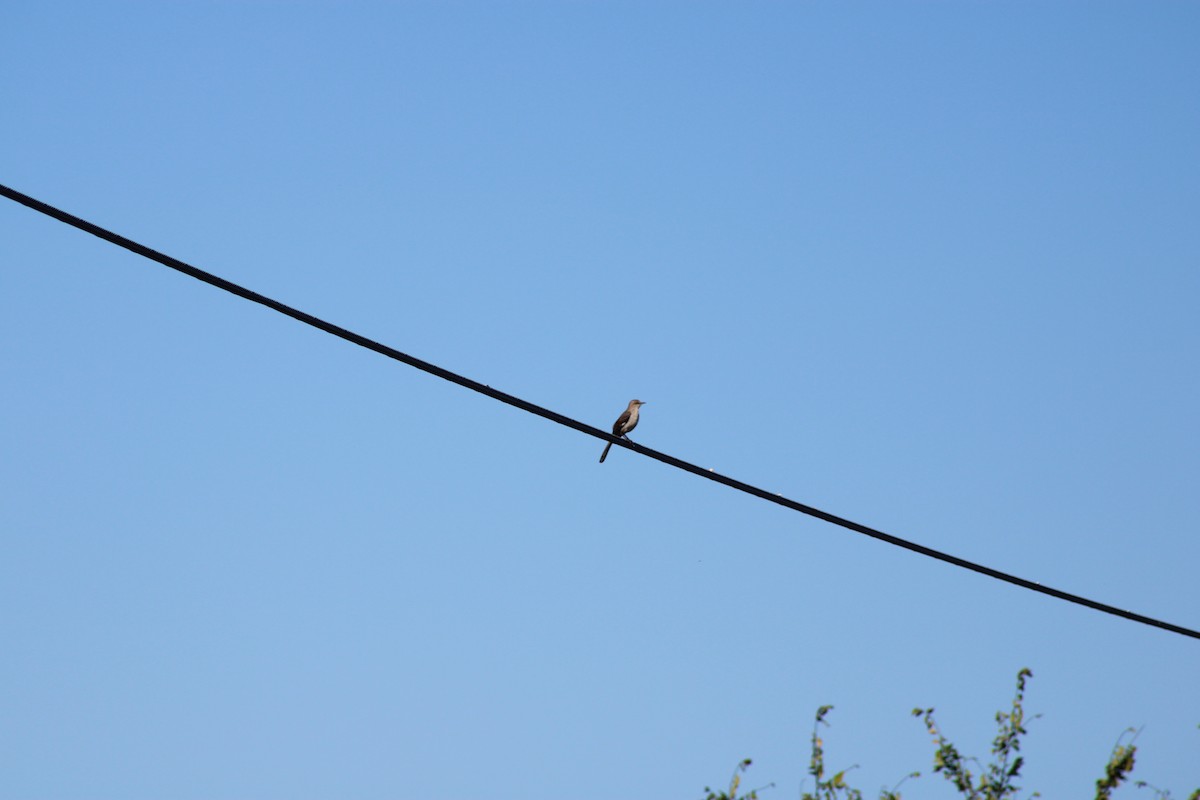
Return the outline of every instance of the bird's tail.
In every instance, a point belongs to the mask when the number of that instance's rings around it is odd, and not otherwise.
[[[606,446],[599,460],[599,463],[603,463],[607,456],[612,445],[610,441]]]

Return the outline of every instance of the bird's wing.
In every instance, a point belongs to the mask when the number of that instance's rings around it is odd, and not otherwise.
[[[627,410],[620,415],[620,416],[613,425],[613,434],[618,436],[622,435],[624,427],[628,422],[630,418],[630,412]]]

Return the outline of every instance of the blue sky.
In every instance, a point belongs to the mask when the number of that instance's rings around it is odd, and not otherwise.
[[[1200,628],[1200,421],[1200,103],[1199,9],[1188,3],[211,3],[10,4],[0,15],[0,182],[401,350],[603,428],[635,397],[648,401],[635,440],[925,545],[1141,613]],[[1182,796],[1200,785],[1200,643],[1018,589],[889,547],[618,450],[600,467],[601,443],[382,358],[217,291],[6,201],[0,205],[0,365],[3,371],[0,477],[0,796],[18,798],[697,797],[751,756],[750,784],[777,783],[763,798],[793,798],[804,780],[813,712],[833,703],[826,756],[869,794],[919,768],[907,797],[950,798],[913,707],[936,706],[943,730],[965,751],[985,754],[1020,667],[1032,667],[1025,786],[1049,796],[1086,796],[1123,729],[1142,727],[1136,776]]]

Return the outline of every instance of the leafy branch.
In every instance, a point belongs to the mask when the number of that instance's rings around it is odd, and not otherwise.
[[[992,742],[990,762],[985,766],[977,758],[964,756],[937,726],[933,708],[913,710],[912,715],[921,718],[936,747],[933,760],[933,772],[942,774],[966,800],[1016,800],[1021,790],[1016,782],[1025,763],[1021,751],[1022,739],[1027,733],[1024,705],[1027,681],[1034,675],[1027,667],[1017,673],[1015,694],[1009,710],[996,712],[997,734]],[[828,705],[817,708],[811,739],[811,753],[808,773],[814,780],[813,792],[801,792],[800,800],[862,800],[862,792],[848,784],[846,775],[859,767],[855,764],[829,776],[826,766],[824,742],[821,736],[821,728],[830,726],[826,718],[834,706]],[[1122,733],[1115,744],[1102,777],[1096,781],[1096,800],[1111,800],[1115,789],[1128,779],[1134,768],[1138,731],[1131,729]],[[749,758],[737,764],[727,792],[715,793],[707,787],[705,800],[758,800],[759,789],[774,787],[772,783],[743,795],[737,795],[742,776],[751,763]],[[878,800],[901,800],[900,787],[907,780],[921,777],[919,772],[912,772],[890,789],[881,789]],[[1144,781],[1134,781],[1135,788],[1152,790],[1156,800],[1171,800],[1171,794]],[[1188,795],[1188,800],[1200,800],[1200,788]],[[1028,798],[1040,797],[1035,791]]]

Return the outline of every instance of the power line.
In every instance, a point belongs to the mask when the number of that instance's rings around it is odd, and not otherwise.
[[[607,432],[488,386],[407,354],[209,273],[0,184],[0,194],[18,203],[170,268],[247,300],[254,302],[347,341],[538,416],[641,454],[666,464],[813,517],[907,550],[1024,588],[1112,615],[1200,640],[1200,631],[1149,617],[1047,586],[942,552],[840,517],[646,447],[616,437]]]

